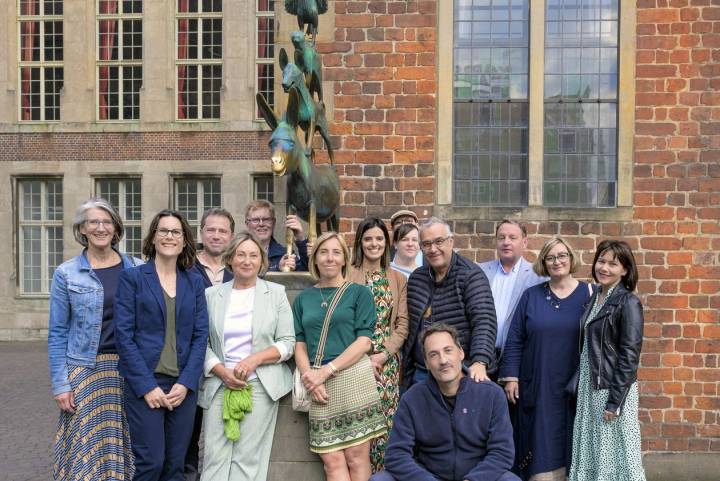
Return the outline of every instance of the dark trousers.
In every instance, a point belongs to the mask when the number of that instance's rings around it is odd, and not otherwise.
[[[186,452],[192,432],[197,400],[197,393],[189,390],[181,405],[171,411],[164,408],[152,409],[148,406],[143,397],[138,398],[134,396],[130,387],[125,385],[125,408],[130,430],[133,453],[135,457],[135,475],[132,481],[183,481],[183,466]],[[176,381],[176,378],[156,374],[156,380],[163,391],[167,393]]]
[[[184,471],[186,475],[194,474],[198,473],[199,467],[199,444],[204,410],[198,406],[196,410],[192,435],[190,441],[185,458],[184,465]]]
[[[397,481],[391,474],[386,471],[380,471],[371,477],[369,481]],[[511,472],[507,472],[496,481],[521,481],[521,479]]]

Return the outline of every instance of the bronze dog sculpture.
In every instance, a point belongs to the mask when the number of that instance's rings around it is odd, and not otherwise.
[[[288,207],[294,209],[300,218],[308,222],[309,226],[308,239],[312,244],[321,230],[321,222],[326,221],[328,230],[337,230],[339,226],[337,212],[339,205],[339,179],[333,164],[314,165],[303,149],[297,134],[297,127],[300,122],[300,101],[296,90],[292,89],[289,93],[287,111],[284,117],[279,119],[272,110],[263,96],[258,93],[256,99],[263,118],[273,131],[269,143],[271,153],[273,174],[280,176],[287,175],[287,197]]]
[[[332,163],[333,159],[333,152],[329,136],[324,102],[315,102],[305,82],[304,67],[302,56],[298,57],[301,63],[297,65],[289,62],[287,52],[281,48],[279,56],[280,66],[282,70],[282,87],[285,92],[295,91],[298,99],[298,124],[305,133],[305,144],[308,156],[310,155],[313,136],[317,130],[325,142]]]

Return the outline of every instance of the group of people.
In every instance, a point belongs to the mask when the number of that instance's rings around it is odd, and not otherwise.
[[[642,305],[633,292],[639,276],[632,251],[623,240],[604,240],[598,244],[591,268],[594,283],[579,282],[574,276],[582,261],[567,241],[558,236],[546,241],[533,264],[524,258],[529,236],[522,222],[502,219],[496,230],[497,259],[478,265],[454,251],[454,236],[448,223],[433,217],[420,224],[415,212],[403,209],[390,218],[390,229],[382,219],[368,218],[358,224],[350,251],[342,235],[329,231],[309,244],[299,218],[291,215],[283,220],[294,235],[293,256],[273,238],[276,216],[271,202],[255,201],[245,209],[245,230],[236,234],[234,217],[224,209],[209,209],[201,219],[199,249],[186,219],[177,211],[163,210],[154,217],[142,245],[143,261],[117,251],[124,229],[116,209],[103,199],[93,197],[79,206],[72,230],[84,250],[55,270],[51,290],[48,348],[53,395],[61,411],[55,443],[54,479],[180,480],[198,477],[200,435],[205,445],[200,480],[266,480],[280,399],[300,384],[309,396],[309,449],[321,456],[327,481],[493,480],[644,480],[640,449],[637,374],[643,327]],[[283,286],[264,279],[266,271],[307,270],[316,283],[289,302]],[[286,362],[295,358],[295,378]]]

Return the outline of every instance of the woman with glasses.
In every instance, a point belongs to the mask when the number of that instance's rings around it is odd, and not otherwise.
[[[573,432],[572,459],[569,480],[574,481],[607,481],[622,480],[645,481],[645,474],[642,464],[641,435],[638,417],[638,392],[637,373],[642,345],[644,321],[642,303],[634,293],[638,278],[638,272],[632,250],[625,241],[605,240],[598,244],[593,260],[592,277],[600,286],[581,322],[584,329],[577,388],[577,412]]]
[[[403,223],[396,227],[392,235],[395,252],[394,258],[390,265],[395,270],[401,273],[407,278],[418,267],[422,266],[422,256],[417,256],[420,251],[419,236],[419,229],[416,224],[408,223]],[[421,258],[418,264],[418,257]]]
[[[374,326],[370,359],[374,370],[388,432],[392,429],[392,420],[396,410],[399,398],[400,350],[408,334],[408,325],[406,295],[406,279],[402,274],[389,268],[390,247],[389,234],[383,221],[377,218],[369,218],[362,221],[357,228],[353,249],[352,268],[348,280],[363,285],[367,285],[372,292],[375,302],[376,320]],[[372,440],[370,455],[373,472],[384,470],[384,453],[388,435],[386,434]],[[400,228],[411,224],[403,224]]]
[[[504,383],[508,402],[517,405],[517,417],[515,425],[516,456],[515,471],[526,480],[538,481],[543,480],[564,481],[569,467],[569,442],[573,424],[572,398],[565,392],[565,387],[575,372],[579,362],[580,319],[592,294],[591,286],[572,277],[580,265],[580,260],[568,243],[562,237],[555,237],[546,242],[533,266],[536,275],[551,278],[547,282],[528,288],[519,301],[510,326],[499,373],[499,382]]]
[[[302,381],[312,398],[309,414],[309,434],[310,450],[318,454],[322,460],[327,481],[367,480],[371,475],[369,452],[371,440],[387,433],[386,423],[373,374],[373,367],[367,354],[371,349],[376,319],[376,312],[372,294],[367,287],[353,283],[345,284],[350,261],[348,249],[343,239],[336,232],[326,232],[317,239],[310,254],[310,273],[317,283],[299,293],[293,304],[296,341],[295,359]],[[320,344],[325,317],[334,305],[325,342]],[[317,357],[321,360],[319,364],[314,363]]]
[[[208,321],[204,283],[201,277],[189,271],[195,259],[195,245],[191,229],[182,215],[177,211],[163,210],[154,217],[143,243],[143,254],[149,262],[138,268],[121,273],[116,297],[115,320],[116,343],[120,357],[120,372],[125,378],[125,407],[129,423],[136,469],[134,480],[138,481],[183,480],[183,462],[193,429],[199,379],[202,374],[208,338]]]
[[[123,381],[118,372],[118,357],[113,325],[114,299],[121,271],[143,262],[118,252],[118,245],[124,234],[123,223],[115,209],[103,198],[91,198],[81,204],[77,211],[73,224],[74,237],[83,247],[81,254],[63,263],[55,270],[50,293],[50,312],[48,338],[48,354],[53,396],[61,411],[55,440],[53,476],[55,480],[98,479],[131,480],[133,474],[133,461],[127,422],[123,409]]]

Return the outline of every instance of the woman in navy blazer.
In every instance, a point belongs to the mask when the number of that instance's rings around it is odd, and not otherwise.
[[[136,469],[134,481],[182,481],[184,458],[192,432],[198,384],[202,371],[208,335],[208,319],[203,280],[189,270],[195,259],[195,247],[192,231],[182,215],[178,211],[164,210],[156,215],[143,242],[143,254],[148,260],[148,264],[121,273],[116,296],[115,325],[120,374],[125,378],[125,407],[129,424]]]

